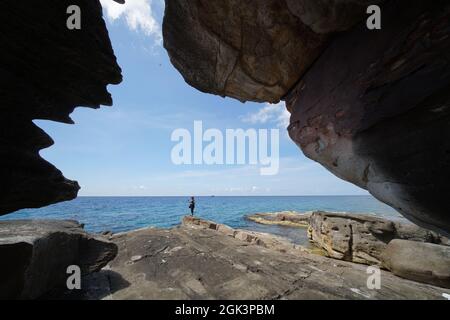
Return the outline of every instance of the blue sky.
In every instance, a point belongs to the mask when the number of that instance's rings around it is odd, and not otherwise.
[[[114,106],[93,110],[79,107],[71,116],[77,125],[68,125],[45,121],[35,122],[55,139],[55,145],[40,152],[42,156],[63,171],[66,177],[77,181],[81,184],[80,196],[203,195],[335,195],[368,194],[362,190],[337,178],[319,165],[303,156],[300,150],[287,136],[286,127],[288,116],[283,104],[273,105],[250,103],[243,104],[238,101],[202,93],[186,84],[181,76],[170,63],[166,52],[161,44],[161,24],[164,6],[163,0],[127,0],[127,4],[121,6],[110,0],[102,0],[105,18],[115,53],[123,72],[124,80],[121,85],[108,87],[114,99]],[[280,128],[280,170],[276,176],[260,176],[260,165],[174,165],[171,160],[171,151],[176,143],[170,140],[172,131],[178,128],[185,128],[192,131],[194,120],[202,120],[205,128],[216,128],[220,130],[242,128],[268,129]]]

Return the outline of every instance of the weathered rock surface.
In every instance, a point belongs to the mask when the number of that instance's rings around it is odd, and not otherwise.
[[[173,63],[189,84],[205,92],[246,100],[276,102],[283,96],[292,115],[289,135],[308,157],[320,163],[337,176],[368,190],[375,197],[393,207],[415,223],[445,235],[450,236],[450,216],[446,200],[450,170],[450,140],[442,138],[450,136],[450,38],[448,34],[450,5],[446,0],[431,1],[413,0],[387,1],[380,3],[382,11],[382,30],[368,30],[364,20],[350,27],[366,15],[367,1],[241,1],[225,0],[207,1],[167,0],[164,22],[164,42]],[[349,29],[337,35],[329,33]]]
[[[282,211],[284,212],[268,213],[260,213],[248,215],[246,217],[248,220],[262,224],[289,226],[290,227],[309,227],[309,221],[311,214],[309,213],[300,213],[288,211]]]
[[[91,236],[83,230],[81,225],[75,221],[45,220],[15,220],[13,221],[0,221],[0,299],[34,299],[42,296],[58,286],[65,286],[68,275],[66,272],[69,265],[76,265],[80,267],[82,274],[87,274],[98,271],[117,255],[117,245],[102,238]]]
[[[171,0],[166,2],[166,7],[163,27],[164,43],[173,64],[183,76],[187,83],[202,91],[223,96],[229,96],[242,100],[265,101],[278,102],[296,82],[301,74],[319,54],[325,43],[325,37],[316,34],[291,13],[285,1],[272,0],[268,1],[210,0]]]
[[[368,6],[382,2],[378,0],[340,0],[336,1],[322,0],[286,0],[289,10],[305,24],[309,27],[316,33],[321,34],[330,33],[347,30],[362,18],[367,9]]]
[[[310,218],[310,225],[308,229],[308,236],[313,243],[327,252],[330,257],[337,259],[372,265],[381,265],[381,256],[387,245],[392,239],[404,239],[418,242],[441,243],[443,238],[432,232],[409,223],[393,221],[370,215],[335,213],[317,211],[312,214]]]
[[[182,226],[192,228],[199,228],[215,230],[223,234],[251,244],[273,249],[282,252],[288,252],[295,253],[299,251],[311,252],[311,249],[300,245],[293,244],[289,239],[271,234],[267,233],[252,231],[241,229],[235,229],[223,224],[219,224],[214,222],[190,216],[185,216],[182,221]]]
[[[402,1],[387,1],[382,7],[382,30],[369,31],[364,23],[346,32],[336,36],[286,99],[288,109],[292,112],[289,135],[308,157],[320,163],[337,176],[368,190],[372,195],[396,209],[413,222],[442,234],[450,235],[450,214],[448,202],[448,178],[450,174],[450,140],[442,138],[450,136],[450,38],[448,33],[450,6],[448,1]]]
[[[259,1],[255,0],[244,1],[234,0],[167,0],[163,27],[164,45],[168,52],[174,66],[180,71],[187,83],[204,92],[237,98],[242,101],[261,101],[277,102],[290,90],[321,52],[327,43],[328,34],[347,29],[365,16],[368,1],[342,0],[338,1],[282,0]],[[381,1],[370,1],[374,4]]]
[[[365,266],[323,257],[300,251],[294,253],[283,252],[245,241],[218,231],[217,224],[190,219],[184,221],[184,226],[166,230],[151,228],[113,235],[113,240],[119,247],[119,254],[102,272],[85,278],[81,298],[101,299],[444,299],[443,293],[449,294],[448,290],[399,278],[389,272],[381,271],[381,290],[369,290],[366,285],[367,275]]]
[[[390,242],[382,254],[382,261],[384,266],[396,275],[408,279],[447,288],[450,288],[450,247],[441,245],[426,243],[419,243],[412,241],[395,239]]]
[[[102,9],[98,0],[52,0],[40,1],[38,5],[30,5],[28,1],[2,0],[0,4],[0,24],[1,28],[0,41],[2,48],[0,52],[0,95],[2,99],[0,105],[0,215],[8,213],[22,208],[37,207],[75,198],[79,188],[78,184],[65,178],[59,170],[39,156],[39,150],[51,146],[54,141],[33,123],[32,119],[44,119],[67,123],[73,123],[68,115],[78,106],[97,108],[101,105],[112,105],[112,99],[106,88],[108,84],[116,84],[121,82],[121,71],[116,62],[102,14]],[[81,30],[68,30],[67,25],[67,8],[75,3],[81,10]]]

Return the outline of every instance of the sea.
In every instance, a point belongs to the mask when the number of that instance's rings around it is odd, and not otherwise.
[[[105,231],[122,232],[146,227],[171,228],[180,224],[183,216],[190,214],[189,205],[189,197],[174,196],[172,197],[79,197],[74,200],[60,203],[37,209],[25,209],[0,217],[0,220],[25,219],[65,219],[76,220],[85,225],[85,230],[95,233]],[[402,216],[398,212],[369,195],[365,196],[208,196],[196,197],[196,203],[195,216],[205,219],[228,225],[234,228],[238,228],[261,232],[266,232],[286,237],[295,243],[303,244],[307,242],[306,230],[300,232],[297,228],[269,225],[261,225],[245,219],[246,214],[286,211],[309,212],[317,210],[340,212],[372,214],[394,220],[403,220]]]

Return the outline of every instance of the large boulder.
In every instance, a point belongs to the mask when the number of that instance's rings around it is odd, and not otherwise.
[[[392,221],[382,218],[370,215],[360,214],[352,214],[336,213],[317,211],[312,214],[310,218],[310,224],[308,230],[308,238],[317,246],[324,249],[330,257],[337,259],[372,265],[372,264],[381,265],[381,254],[385,249],[387,244],[393,239],[407,239],[420,242],[441,243],[442,238],[435,233],[409,223]]]
[[[426,243],[419,243],[412,241],[395,239],[390,242],[382,254],[382,258],[383,266],[398,276],[415,281],[427,283],[446,288],[450,288],[450,247],[441,245]]]
[[[346,29],[365,15],[364,1],[347,0],[339,1],[287,1],[271,0],[263,1],[251,0],[247,1],[233,0],[167,0],[163,27],[164,45],[174,66],[180,71],[187,83],[202,91],[223,96],[229,96],[242,100],[278,102],[294,85],[325,47],[328,39],[327,34]]]
[[[77,221],[43,220],[15,220],[13,221],[0,221],[0,299],[37,299],[58,286],[65,286],[68,277],[67,270],[68,266],[73,265],[79,266],[83,275],[98,271],[117,255],[117,248],[115,244],[100,237],[93,236],[85,232]]]

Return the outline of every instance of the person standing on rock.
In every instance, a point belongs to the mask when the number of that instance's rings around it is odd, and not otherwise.
[[[195,201],[194,197],[191,197],[191,200],[189,202],[189,207],[191,211],[191,216],[195,215],[194,214],[195,205]]]

